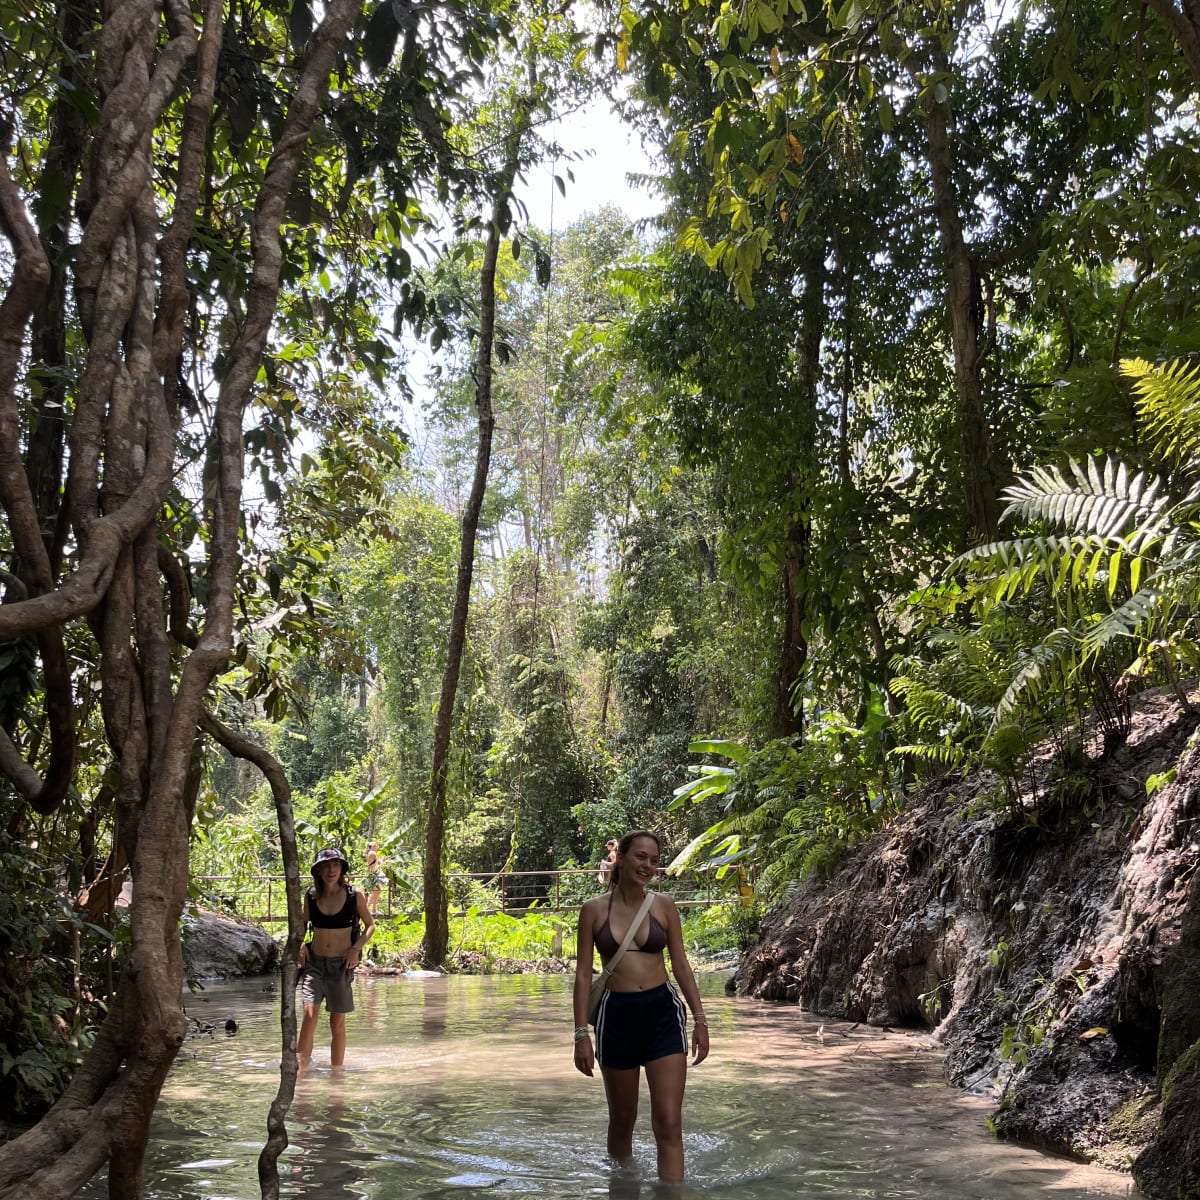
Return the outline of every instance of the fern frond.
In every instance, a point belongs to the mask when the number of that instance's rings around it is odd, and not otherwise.
[[[830,878],[846,853],[847,844],[829,840],[823,840],[812,845],[802,859],[800,867],[800,879],[805,880],[814,879],[818,880]]]
[[[1200,364],[1190,364],[1183,360],[1156,366],[1140,358],[1121,362],[1121,373],[1132,382],[1138,415],[1145,423],[1154,452],[1161,458],[1184,470],[1193,469],[1200,454]]]
[[[922,684],[906,687],[903,695],[910,720],[917,729],[942,728],[948,725],[956,726],[971,719],[974,714],[970,705],[945,691]]]
[[[968,757],[967,752],[960,744],[942,743],[929,744],[913,743],[893,747],[889,753],[897,757],[907,758],[930,763],[949,768],[965,765]]]
[[[1084,635],[1081,642],[1085,660],[1093,658],[1112,642],[1120,638],[1144,638],[1152,637],[1160,615],[1164,597],[1159,591],[1153,588],[1143,588],[1101,618]]]
[[[773,831],[786,816],[794,801],[779,800],[763,802],[737,817],[736,830],[748,836]]]
[[[1060,626],[1049,633],[1040,644],[1028,651],[996,708],[992,724],[993,731],[1003,725],[1027,696],[1035,695],[1047,685],[1053,674],[1055,683],[1060,683],[1077,663],[1077,640],[1075,631]]]
[[[823,797],[809,796],[805,802],[796,806],[784,814],[781,823],[781,828],[788,833],[794,835],[810,831],[820,825],[824,817],[825,804]]]

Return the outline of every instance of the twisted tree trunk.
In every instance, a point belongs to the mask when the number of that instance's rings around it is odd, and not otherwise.
[[[177,442],[183,420],[177,382],[185,318],[192,296],[184,261],[208,170],[207,145],[223,26],[223,3],[208,0],[199,33],[190,6],[178,0],[123,0],[106,6],[91,60],[101,107],[86,153],[63,158],[84,163],[75,207],[82,231],[72,281],[88,352],[71,413],[66,481],[54,527],[73,531],[75,546],[65,574],[44,528],[55,476],[52,440],[29,445],[29,471],[23,463],[16,373],[26,351],[30,318],[43,305],[51,278],[47,255],[6,164],[0,160],[0,226],[12,247],[16,268],[0,309],[0,490],[15,553],[0,614],[0,639],[37,638],[51,749],[44,774],[0,731],[0,769],[34,810],[48,814],[64,799],[73,777],[75,745],[73,681],[63,645],[68,623],[86,618],[99,649],[100,702],[112,759],[120,848],[132,865],[131,947],[114,1002],[80,1070],[59,1101],[35,1128],[0,1148],[0,1198],[66,1198],[107,1162],[113,1200],[134,1200],[142,1194],[142,1167],[151,1113],[185,1031],[179,920],[186,893],[190,826],[198,780],[197,733],[210,685],[231,655],[243,477],[243,417],[278,299],[283,211],[338,55],[362,0],[333,0],[305,50],[280,136],[266,165],[251,226],[251,256],[239,329],[227,350],[210,447],[215,483],[202,523],[209,554],[203,625],[194,635],[163,607],[178,571],[165,547],[176,531],[158,519],[183,461]],[[165,190],[159,124],[182,91],[188,98],[168,176],[174,211],[163,233],[158,208]],[[73,5],[66,12],[78,33],[86,23]],[[44,337],[42,354],[57,354],[56,343]],[[78,53],[91,45],[80,31]]]

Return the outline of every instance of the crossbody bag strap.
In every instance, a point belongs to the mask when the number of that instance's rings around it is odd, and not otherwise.
[[[611,975],[631,944],[637,930],[646,916],[653,902],[655,893],[648,891],[644,900],[616,952],[605,966],[602,972],[603,977]]]

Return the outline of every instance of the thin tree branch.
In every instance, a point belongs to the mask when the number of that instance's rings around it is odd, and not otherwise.
[[[268,1114],[268,1139],[257,1161],[262,1200],[277,1200],[279,1194],[278,1159],[288,1144],[286,1117],[293,1099],[297,1073],[295,992],[297,955],[304,933],[299,862],[289,784],[282,766],[265,748],[235,733],[205,710],[201,718],[201,728],[230,753],[259,767],[270,786],[275,803],[284,868],[288,915],[288,935],[283,958],[281,989],[281,1025],[282,1051],[279,1088]]]

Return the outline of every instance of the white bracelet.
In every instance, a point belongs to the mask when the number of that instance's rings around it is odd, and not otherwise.
[[[588,1028],[585,1026],[575,1028],[574,1033],[574,1041],[579,1042],[590,1037],[590,1033]]]

